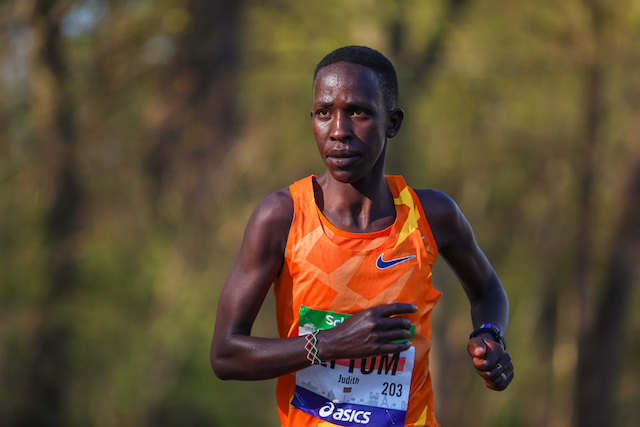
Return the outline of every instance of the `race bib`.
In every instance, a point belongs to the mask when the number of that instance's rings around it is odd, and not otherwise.
[[[412,347],[404,352],[360,359],[342,359],[311,366],[296,373],[296,391],[291,403],[295,407],[313,416],[333,424],[344,426],[369,426],[380,427],[404,425],[416,349]],[[299,317],[299,335],[305,335],[315,330],[333,328],[352,315],[316,310],[301,305]],[[412,338],[416,328],[412,324],[411,330]]]

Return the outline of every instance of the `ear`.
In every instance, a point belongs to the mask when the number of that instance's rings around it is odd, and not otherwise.
[[[389,121],[388,128],[386,134],[387,138],[392,138],[397,135],[400,129],[404,116],[404,111],[400,108],[396,108],[389,113]]]

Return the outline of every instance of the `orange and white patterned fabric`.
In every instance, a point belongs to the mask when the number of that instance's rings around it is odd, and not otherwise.
[[[348,233],[334,227],[323,217],[316,204],[313,187],[314,176],[310,176],[291,185],[290,190],[294,203],[294,216],[287,241],[284,266],[274,285],[279,333],[282,338],[299,335],[299,315],[302,307],[322,311],[352,315],[364,309],[393,301],[416,304],[418,312],[405,315],[415,327],[412,354],[414,359],[407,402],[403,402],[406,426],[438,426],[433,414],[432,403],[433,398],[428,359],[432,339],[430,315],[441,294],[432,285],[431,269],[437,255],[437,247],[418,197],[399,175],[386,177],[396,208],[396,220],[390,228],[374,233]],[[341,421],[339,417],[320,419],[291,403],[296,393],[296,372],[278,378],[277,395],[280,418],[283,426],[309,426],[354,425],[354,418],[361,425],[368,424],[373,415],[358,417],[354,408],[350,423]],[[350,367],[366,365],[366,359]],[[353,390],[351,385],[343,388],[345,392]],[[383,425],[373,420],[370,425]],[[374,361],[369,364],[373,371]]]

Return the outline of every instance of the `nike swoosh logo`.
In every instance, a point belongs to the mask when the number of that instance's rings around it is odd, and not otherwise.
[[[386,269],[403,262],[412,259],[416,257],[416,255],[408,256],[394,259],[387,261],[383,260],[383,254],[381,254],[378,258],[376,262],[376,267],[379,269]]]

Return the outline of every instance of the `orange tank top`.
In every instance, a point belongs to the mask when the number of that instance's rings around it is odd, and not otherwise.
[[[391,227],[376,233],[347,233],[332,226],[317,209],[313,187],[314,176],[310,176],[291,185],[290,190],[294,204],[294,216],[287,241],[283,268],[274,286],[279,334],[283,338],[305,334],[311,329],[331,328],[361,310],[394,300],[418,306],[417,314],[402,315],[412,320],[413,346],[405,352],[357,360],[338,360],[312,366],[278,379],[277,400],[282,426],[352,426],[385,427],[390,425],[421,426],[437,426],[432,407],[433,396],[428,361],[432,338],[430,318],[431,311],[441,295],[432,285],[431,269],[437,254],[437,247],[418,197],[399,175],[386,177],[396,207],[396,220]]]

